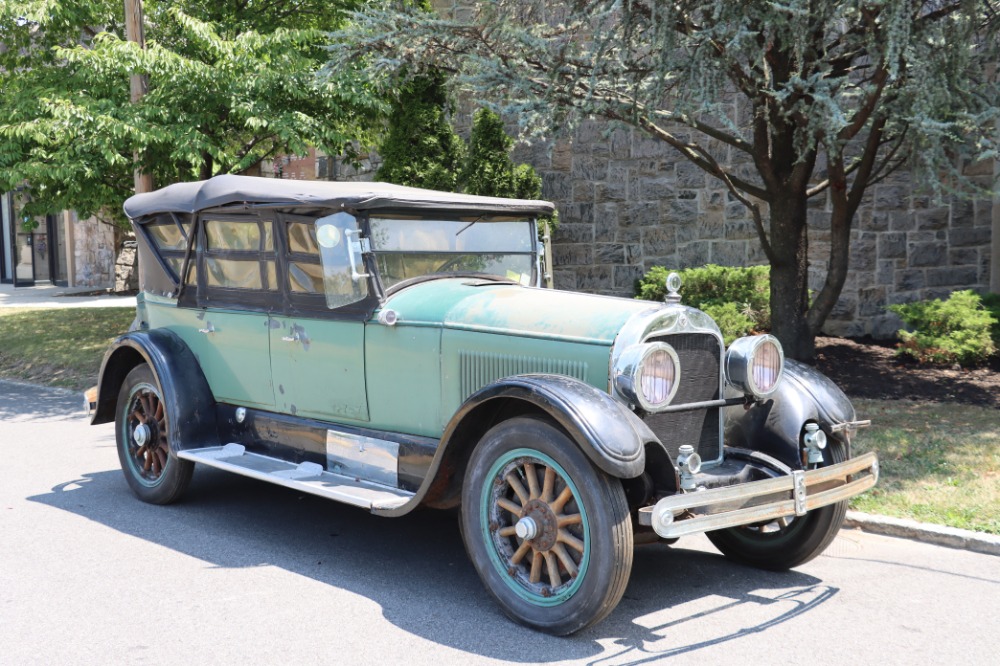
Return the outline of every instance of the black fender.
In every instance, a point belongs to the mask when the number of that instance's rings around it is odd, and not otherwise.
[[[726,445],[759,451],[775,458],[793,469],[802,469],[800,437],[807,422],[816,422],[829,436],[832,426],[855,421],[855,410],[850,400],[834,382],[814,368],[795,360],[786,360],[782,377],[776,392],[765,400],[756,402],[748,411],[741,406],[726,408]]]
[[[173,453],[188,448],[217,445],[218,435],[215,420],[215,401],[197,358],[179,336],[166,329],[130,332],[117,338],[105,354],[100,371],[96,406],[91,421],[92,425],[115,421],[118,394],[127,375],[135,366],[145,363],[149,365],[161,389],[170,425],[168,432],[168,444]]]
[[[507,418],[533,414],[548,418],[560,426],[598,468],[617,478],[628,479],[640,476],[646,466],[645,446],[654,443],[660,447],[659,440],[637,415],[605,393],[581,381],[566,376],[534,374],[504,378],[481,389],[467,399],[448,423],[422,485],[414,497],[405,506],[379,513],[390,516],[403,515],[419,504],[440,508],[454,507],[458,502],[465,468],[473,450],[480,439],[492,426]]]

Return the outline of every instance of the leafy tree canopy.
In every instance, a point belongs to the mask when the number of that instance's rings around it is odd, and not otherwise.
[[[0,188],[4,191],[27,185],[32,196],[26,212],[33,215],[69,207],[86,216],[103,210],[122,222],[120,207],[133,188],[133,154],[137,151],[157,184],[244,170],[278,153],[299,154],[311,146],[336,154],[358,139],[366,140],[383,105],[349,65],[322,79],[314,75],[326,60],[327,31],[342,25],[344,11],[356,8],[357,0],[321,0],[209,2],[205,0],[145,0],[146,51],[125,40],[122,0],[0,0],[0,97]],[[148,76],[148,91],[139,104],[129,104],[129,77],[132,72]]]
[[[938,191],[962,187],[962,160],[995,158],[999,91],[993,69],[998,61],[998,1],[992,0],[799,0],[736,2],[729,0],[593,0],[495,0],[479,3],[471,18],[444,19],[382,1],[365,5],[333,49],[333,65],[366,59],[371,75],[389,81],[404,63],[409,73],[429,66],[459,73],[463,84],[478,100],[506,99],[503,108],[532,132],[566,131],[580,117],[599,117],[630,125],[660,140],[718,180],[750,212],[772,269],[771,300],[775,332],[792,358],[811,358],[814,338],[839,297],[847,275],[851,225],[867,188],[900,167],[908,167]],[[829,270],[809,301],[808,200],[812,197],[826,197],[831,214]]]

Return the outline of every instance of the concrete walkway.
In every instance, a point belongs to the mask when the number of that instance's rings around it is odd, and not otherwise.
[[[86,307],[136,307],[136,300],[134,296],[126,297],[109,294],[97,296],[89,295],[96,291],[94,288],[84,287],[69,288],[46,285],[14,288],[12,284],[0,283],[0,307],[61,308]]]

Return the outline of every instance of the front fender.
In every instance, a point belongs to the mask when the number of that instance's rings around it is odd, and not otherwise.
[[[168,420],[171,426],[168,430],[168,446],[175,452],[185,449],[217,444],[218,436],[215,423],[215,401],[195,355],[177,335],[166,329],[130,332],[116,339],[105,355],[100,372],[96,407],[91,420],[92,425],[114,421],[119,392],[126,376],[135,366],[145,363],[149,365],[162,392]]]
[[[549,418],[562,427],[598,468],[617,478],[633,478],[642,474],[645,467],[645,446],[651,443],[659,444],[657,437],[632,411],[603,392],[578,380],[563,376],[534,374],[509,377],[490,384],[469,397],[449,422],[420,489],[406,505],[382,513],[386,515],[403,515],[421,503],[445,509],[454,505],[460,492],[465,467],[475,446],[488,429],[502,420],[518,415],[533,414]]]
[[[769,398],[744,411],[743,406],[729,407],[726,411],[726,441],[728,445],[759,451],[774,457],[794,469],[801,469],[800,436],[805,423],[812,421],[817,423],[829,434],[833,426],[855,421],[855,410],[849,399],[833,381],[812,367],[793,360],[786,360],[782,380],[776,392]]]

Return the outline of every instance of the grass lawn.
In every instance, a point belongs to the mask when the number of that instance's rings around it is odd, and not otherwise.
[[[855,452],[877,451],[881,464],[881,478],[875,489],[851,501],[852,508],[865,512],[893,516],[985,532],[1000,534],[1000,411],[990,408],[951,404],[902,401],[854,399],[859,418],[872,418],[873,426],[860,431],[855,440]],[[114,337],[127,330],[134,317],[134,308],[95,308],[49,309],[0,308],[0,377],[83,390],[95,383],[103,354]]]
[[[0,308],[0,377],[80,390],[96,384],[98,371],[105,351],[113,338],[127,331],[135,315],[135,307],[63,308],[54,309]]]
[[[851,501],[852,508],[864,512],[905,518],[1000,535],[1000,411],[991,408],[949,404],[857,399],[853,401],[860,418],[872,418],[873,426],[860,431],[855,440],[855,453],[876,450],[880,459],[881,476],[877,487]]]

